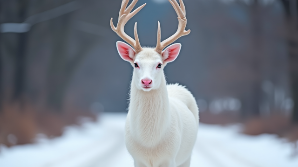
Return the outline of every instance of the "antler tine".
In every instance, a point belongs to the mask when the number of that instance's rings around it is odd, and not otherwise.
[[[135,45],[135,50],[136,52],[140,52],[142,50],[139,40],[137,30],[137,22],[135,22],[134,30],[135,42],[136,42]]]
[[[157,36],[157,40],[156,49],[155,50],[159,53],[161,53],[162,50],[161,45],[161,34],[160,23],[158,20],[158,27]],[[161,51],[160,49],[161,47]]]
[[[111,29],[115,32],[116,32],[116,28],[113,23],[113,18],[110,19],[110,23]]]
[[[121,9],[120,7],[118,19],[119,20],[122,15],[125,14],[125,10],[129,1],[130,0],[123,0],[121,4]]]
[[[178,16],[178,18],[185,18],[185,17],[184,13],[176,0],[169,0],[172,5],[174,8]]]
[[[130,13],[131,11],[134,7],[138,1],[139,0],[133,0],[130,5],[129,5],[125,11],[125,12]]]
[[[155,51],[161,54],[162,50],[167,46],[175,41],[179,38],[183,36],[188,35],[190,32],[190,30],[185,31],[186,23],[187,25],[187,20],[185,16],[186,12],[185,10],[185,6],[182,0],[178,0],[180,1],[180,7],[176,0],[169,0],[169,1],[175,10],[178,16],[178,22],[179,22],[177,31],[171,36],[165,40],[161,42],[160,41],[161,32],[160,28],[160,24],[158,23],[157,41],[157,45],[156,46]]]
[[[183,10],[184,16],[186,16],[186,12],[184,2],[181,0],[179,0],[180,5],[182,12]]]
[[[136,14],[146,5],[146,3],[142,5],[136,9],[132,12],[131,11],[134,7],[138,1],[139,0],[133,0],[131,4],[127,7],[129,0],[123,0],[121,6],[119,13],[119,16],[117,26],[116,28],[113,23],[113,18],[111,18],[110,23],[111,29],[120,37],[125,41],[130,44],[134,48],[136,52],[140,52],[142,49],[139,40],[137,32],[137,24],[135,24],[134,31],[135,40],[129,36],[124,32],[124,27],[127,22]]]
[[[130,19],[142,9],[146,4],[145,2],[144,4],[140,6],[132,12],[128,14],[127,19],[127,21]]]

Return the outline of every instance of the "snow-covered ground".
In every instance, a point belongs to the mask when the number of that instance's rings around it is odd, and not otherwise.
[[[37,143],[20,146],[16,146],[11,148],[0,146],[0,167],[133,167],[133,160],[126,150],[124,142],[124,132],[125,114],[104,114],[97,122],[93,123],[87,122],[80,126],[67,127],[64,132],[63,136],[53,139],[47,139],[39,137]],[[238,134],[239,126],[233,126],[225,127],[200,124],[197,142],[193,151],[191,167],[298,167],[298,157],[291,156],[294,151],[293,145],[272,135],[263,135],[255,137]]]

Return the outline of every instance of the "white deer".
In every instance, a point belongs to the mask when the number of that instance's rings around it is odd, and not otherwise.
[[[137,31],[137,23],[135,23],[134,32],[135,40],[128,36],[124,31],[124,27],[128,20],[141,10],[147,4],[144,4],[131,12],[138,0],[133,0],[131,4],[127,7],[129,0],[123,0],[116,29],[111,18],[110,22],[112,30],[118,34],[122,39],[129,43],[132,47],[123,42],[118,41],[116,44],[118,52],[123,60],[130,62],[134,69],[131,84],[129,111],[126,119],[125,132],[125,141],[127,149],[132,156],[134,160],[135,167],[190,167],[191,154],[196,140],[198,125],[198,108],[194,97],[186,88],[177,84],[167,86],[163,70],[167,63],[174,61],[177,57],[182,45],[178,43],[171,45],[165,49],[164,48],[182,36],[190,34],[190,30],[185,31],[187,20],[185,16],[185,7],[182,0],[179,0],[180,5],[174,0],[169,0],[177,14],[179,23],[177,32],[162,42],[160,42],[161,34],[159,21],[158,23],[157,44],[155,48],[142,48],[139,41]]]

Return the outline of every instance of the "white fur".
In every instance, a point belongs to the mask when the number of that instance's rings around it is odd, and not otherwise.
[[[151,48],[143,48],[142,51],[134,56],[133,62],[129,62],[134,66],[134,63],[138,63],[140,68],[134,68],[131,85],[129,110],[126,121],[125,132],[125,140],[127,149],[132,156],[135,162],[135,167],[189,167],[192,150],[196,140],[198,125],[198,110],[196,102],[191,93],[184,87],[177,84],[171,85],[166,85],[166,82],[163,69],[167,62],[163,62],[163,57]],[[143,88],[141,82],[143,78],[148,78],[152,80],[152,88],[148,89]],[[155,68],[159,63],[163,63],[162,68]]]
[[[129,56],[132,60],[134,57],[134,50],[131,48],[129,48]]]

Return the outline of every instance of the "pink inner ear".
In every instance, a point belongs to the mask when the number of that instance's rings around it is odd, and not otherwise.
[[[171,45],[165,49],[162,53],[162,57],[163,56],[165,60],[163,61],[168,62],[174,61],[177,57],[179,53],[181,48],[181,44],[178,43],[176,44]]]
[[[123,59],[127,61],[132,61],[133,59],[133,57],[135,53],[134,51],[130,46],[123,42],[119,41],[117,43],[117,49],[119,54],[122,58]]]

